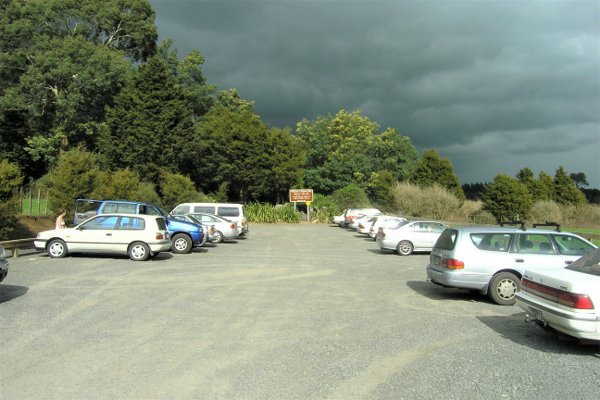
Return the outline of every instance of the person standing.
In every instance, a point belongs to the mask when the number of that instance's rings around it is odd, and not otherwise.
[[[66,227],[65,223],[64,218],[66,214],[66,210],[64,209],[62,209],[57,217],[55,221],[55,229],[62,229]]]

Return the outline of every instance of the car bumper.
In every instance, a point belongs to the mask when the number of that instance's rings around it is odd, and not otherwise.
[[[0,282],[1,282],[5,279],[8,274],[9,264],[7,263],[9,262],[4,259],[0,259]]]
[[[585,312],[575,312],[565,309],[557,307],[550,303],[545,302],[541,302],[535,297],[521,291],[516,294],[516,304],[525,311],[534,319],[539,323],[576,338],[591,340],[600,340],[600,316],[595,313]]]
[[[149,246],[153,254],[155,254],[161,252],[170,251],[172,243],[169,239],[168,241],[166,241],[155,243],[149,244]]]
[[[35,240],[34,243],[34,248],[38,251],[45,251],[46,249],[46,240]]]
[[[474,274],[465,273],[464,270],[457,270],[443,269],[438,266],[433,266],[429,264],[426,269],[428,279],[433,283],[441,285],[446,287],[461,288],[473,290],[478,290],[482,292],[487,291],[487,287],[491,278],[491,277]]]

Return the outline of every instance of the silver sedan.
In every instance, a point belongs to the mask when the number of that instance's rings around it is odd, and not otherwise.
[[[376,241],[381,249],[392,250],[396,251],[400,255],[409,255],[416,251],[431,251],[438,238],[447,226],[440,222],[419,220],[415,221],[404,221],[388,227],[380,227],[376,235]]]

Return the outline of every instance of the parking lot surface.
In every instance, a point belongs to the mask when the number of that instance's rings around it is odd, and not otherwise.
[[[598,346],[584,346],[525,322],[521,308],[496,306],[483,296],[436,286],[425,281],[426,254],[403,257],[379,250],[375,242],[350,231],[327,225],[298,224],[252,225],[247,239],[200,248],[187,255],[161,254],[149,262],[134,262],[124,257],[71,256],[56,260],[39,253],[11,259],[9,275],[0,286],[0,399],[482,399],[597,399],[600,392],[600,359]]]

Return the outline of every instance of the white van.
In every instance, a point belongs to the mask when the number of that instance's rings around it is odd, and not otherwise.
[[[242,204],[228,203],[182,203],[175,207],[171,212],[172,215],[181,215],[199,213],[205,213],[217,215],[237,223],[242,235],[244,235],[249,232],[249,228],[244,206]]]

